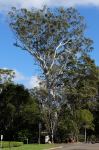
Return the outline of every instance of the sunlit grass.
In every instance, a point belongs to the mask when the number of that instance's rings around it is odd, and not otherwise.
[[[54,144],[27,144],[29,145],[24,145],[19,147],[7,148],[2,149],[4,150],[44,150],[50,148],[58,146]]]

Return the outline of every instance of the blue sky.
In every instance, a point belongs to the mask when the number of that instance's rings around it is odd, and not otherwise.
[[[81,7],[78,7],[78,11],[81,12],[79,13],[85,17],[85,20],[87,24],[87,27],[86,32],[87,36],[91,38],[94,42],[94,49],[92,53],[91,54],[92,57],[95,61],[97,66],[98,65],[99,67],[99,18],[98,20],[99,16],[99,7],[90,6],[88,7],[89,6],[86,7],[82,6],[84,7],[79,6]]]
[[[13,47],[14,40],[14,36],[11,31],[7,22],[6,15],[5,15],[8,10],[9,10],[10,6],[12,6],[13,5],[9,3],[9,0],[6,0],[7,3],[8,1],[8,5],[4,3],[0,0],[0,68],[7,68],[12,69],[16,71],[16,79],[15,77],[16,82],[21,83],[23,83],[25,86],[30,88],[38,84],[38,77],[39,68],[36,66],[34,61],[32,57],[26,52],[19,49],[14,46]],[[71,3],[68,3],[68,6],[65,7],[73,6],[72,5],[76,7],[80,13],[80,14],[84,16],[86,21],[87,25],[86,35],[92,39],[93,39],[94,43],[94,50],[91,55],[92,58],[95,59],[96,64],[99,65],[99,59],[98,57],[99,53],[98,49],[99,37],[99,14],[99,1],[97,0],[96,4],[95,1],[96,0],[86,0],[84,4],[79,4],[78,5],[77,0],[71,0]],[[41,1],[40,0],[36,0],[38,1],[32,0],[30,0],[30,3],[28,4],[26,3],[25,2],[25,7],[29,8],[30,6],[29,4],[31,3],[31,5],[33,1],[35,1],[35,6],[37,5],[38,7],[37,2]],[[54,5],[54,1],[58,1],[59,2],[60,0],[54,0],[50,5]],[[14,5],[17,6],[17,3],[12,4]],[[92,2],[91,3],[87,3],[87,1],[90,2]],[[60,2],[64,2],[64,0],[61,0],[62,1]],[[17,0],[18,3],[19,0]],[[48,1],[46,0],[45,0],[46,2]],[[16,2],[15,0],[13,1]],[[40,3],[39,5],[40,8]],[[92,3],[93,2],[93,5]]]

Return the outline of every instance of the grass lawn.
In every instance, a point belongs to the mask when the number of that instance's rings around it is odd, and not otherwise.
[[[27,144],[29,145],[24,145],[19,147],[7,148],[3,148],[3,150],[42,150],[54,147],[58,146],[57,145],[51,144],[39,144],[41,145],[37,144]]]

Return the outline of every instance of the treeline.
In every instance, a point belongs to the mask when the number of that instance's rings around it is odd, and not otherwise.
[[[27,138],[28,139],[30,143],[37,143],[39,139],[39,133],[41,137],[41,142],[45,143],[44,142],[44,139],[46,135],[50,135],[50,139],[52,139],[52,134],[50,131],[50,127],[48,117],[48,108],[46,106],[48,102],[46,98],[47,98],[47,91],[44,87],[44,83],[43,82],[43,86],[39,86],[39,88],[35,88],[30,90],[26,89],[23,85],[14,84],[12,81],[4,80],[3,75],[1,79],[1,83],[0,102],[0,133],[4,135],[4,140],[11,141],[22,141],[27,142]],[[54,123],[55,127],[53,135],[54,136],[53,138],[54,142],[66,142],[68,138],[73,138],[77,141],[78,140],[84,140],[85,132],[85,128],[87,132],[87,134],[86,141],[88,138],[88,140],[96,136],[98,139],[99,133],[99,128],[98,130],[99,120],[99,93],[97,93],[97,95],[91,97],[89,94],[83,96],[72,94],[74,93],[65,94],[63,93],[65,97],[62,98],[64,99],[60,108],[58,102],[57,104],[58,106],[54,108],[52,113],[53,113],[57,112],[55,118],[50,121],[55,121]],[[96,91],[99,91],[99,87],[98,80],[97,81]],[[6,75],[7,77],[7,72]],[[80,83],[82,82],[81,80]],[[93,83],[95,82],[94,80]]]

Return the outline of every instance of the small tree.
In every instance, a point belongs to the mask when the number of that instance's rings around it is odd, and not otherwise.
[[[5,85],[10,82],[12,82],[12,78],[13,79],[15,74],[13,70],[5,69],[0,69],[0,89],[2,89],[4,85]]]
[[[86,109],[84,109],[76,111],[77,118],[79,121],[78,122],[79,126],[78,124],[79,128],[84,127],[85,131],[85,143],[87,138],[87,134],[86,130],[88,129],[92,129],[93,130],[94,129],[93,120],[94,120],[93,115],[90,111]]]

